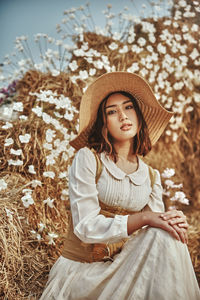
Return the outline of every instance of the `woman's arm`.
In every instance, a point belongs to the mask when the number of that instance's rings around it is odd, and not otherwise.
[[[163,213],[159,213],[150,211],[147,211],[132,215],[131,214],[128,218],[127,229],[129,235],[133,233],[135,231],[146,225],[152,227],[160,228],[166,231],[178,240],[184,242],[182,243],[187,243],[187,235],[185,235],[185,228],[180,228],[180,227],[176,225],[174,226],[170,224],[170,218],[164,220],[162,216],[164,215]],[[173,213],[173,217],[174,219],[175,212]]]
[[[95,182],[96,172],[96,161],[93,153],[87,148],[82,148],[77,153],[73,161],[69,174],[69,192],[74,231],[75,235],[85,243],[96,243],[115,242],[128,237],[127,230],[127,222],[128,216],[116,215],[115,217],[111,218],[106,217],[100,213],[101,208],[99,204],[98,193]]]
[[[149,201],[142,211],[142,214],[137,214],[128,219],[131,219],[130,224],[128,224],[128,232],[129,234],[138,229],[141,228],[141,225],[145,226],[146,225],[153,227],[157,227],[167,231],[174,237],[183,242],[187,242],[188,238],[187,233],[188,224],[187,223],[186,218],[182,212],[177,210],[170,211],[164,212],[164,204],[162,198],[163,191],[161,183],[160,175],[158,170],[154,170],[156,173],[155,181],[152,190]],[[134,219],[135,216],[135,221]]]

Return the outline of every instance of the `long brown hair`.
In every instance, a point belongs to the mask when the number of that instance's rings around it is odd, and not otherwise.
[[[105,109],[107,101],[110,96],[114,94],[121,94],[129,99],[132,103],[136,113],[138,120],[138,128],[137,135],[133,139],[133,154],[138,155],[144,156],[151,150],[152,146],[149,136],[148,129],[145,121],[136,99],[129,93],[124,91],[117,91],[108,94],[102,101],[99,107],[96,120],[89,135],[88,140],[88,146],[95,149],[99,153],[106,151],[116,162],[116,153],[112,141],[112,137],[109,133],[107,129],[107,120],[106,113]]]

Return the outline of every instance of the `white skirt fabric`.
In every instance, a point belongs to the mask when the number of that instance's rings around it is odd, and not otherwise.
[[[200,300],[200,292],[187,246],[171,237],[168,233],[163,230],[156,228],[144,228],[135,236],[130,238],[124,247],[120,254],[116,255],[113,262],[109,262],[81,263],[69,260],[61,256],[56,262],[52,268],[49,275],[49,279],[40,300],[113,300],[186,300]]]

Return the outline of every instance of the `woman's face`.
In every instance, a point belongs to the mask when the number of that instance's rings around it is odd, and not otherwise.
[[[138,128],[138,119],[132,101],[127,97],[119,93],[118,93],[111,95],[107,100],[105,109],[107,122],[107,128],[115,143],[116,142],[124,142],[131,139],[131,141],[136,134],[137,134]]]

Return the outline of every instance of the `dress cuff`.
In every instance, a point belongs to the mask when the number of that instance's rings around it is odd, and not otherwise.
[[[129,236],[128,237],[127,225],[128,219],[128,215],[123,216],[121,215],[116,215],[115,217],[118,222],[119,226],[119,237],[124,238],[128,238]]]

